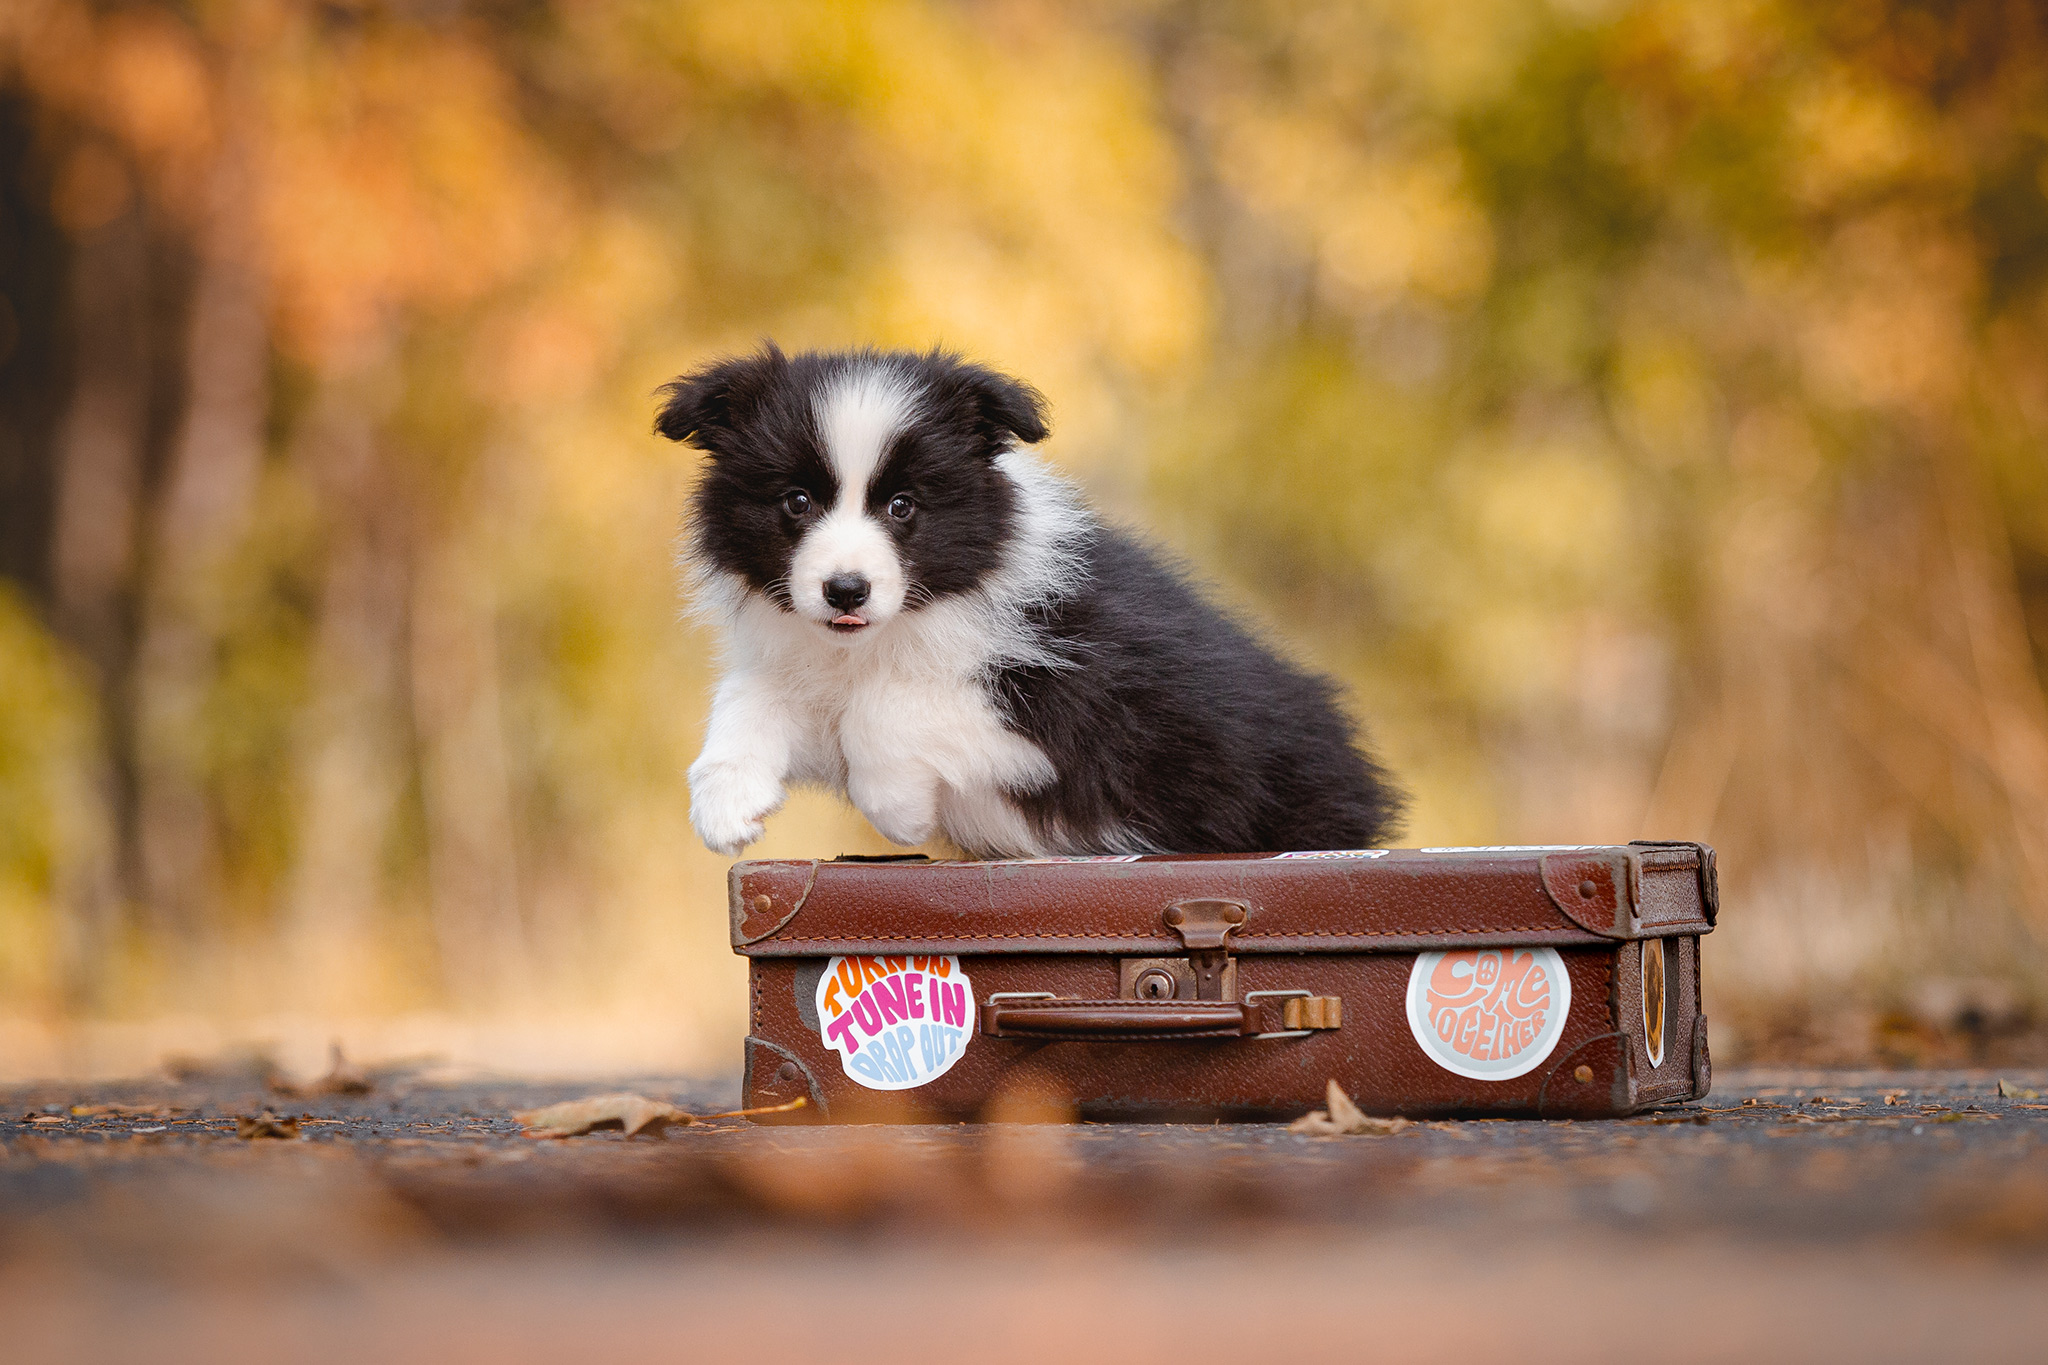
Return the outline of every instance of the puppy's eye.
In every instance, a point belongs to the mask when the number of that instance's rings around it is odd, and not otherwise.
[[[917,509],[910,496],[899,494],[889,502],[887,510],[890,517],[899,521],[907,521]]]
[[[793,518],[802,518],[811,509],[811,500],[807,493],[800,490],[792,490],[784,497],[782,505],[786,513]]]

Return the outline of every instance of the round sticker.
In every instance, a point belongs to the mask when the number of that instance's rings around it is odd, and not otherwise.
[[[831,958],[816,987],[816,1008],[822,1042],[839,1054],[843,1072],[860,1085],[877,1090],[902,1090],[923,1086],[946,1072],[964,1053],[973,1026],[974,1002],[972,987],[956,956],[854,956]]]
[[[1419,954],[1412,970],[1407,995],[1407,1016],[1415,1040],[1430,1060],[1459,1075],[1484,1081],[1503,1081],[1526,1074],[1550,1055],[1559,1040],[1570,1005],[1570,982],[1561,956],[1552,948],[1481,948]]]
[[[1665,1049],[1664,1029],[1666,1010],[1666,967],[1664,941],[1660,939],[1645,939],[1641,945],[1641,982],[1646,1051],[1652,1068],[1661,1066]]]

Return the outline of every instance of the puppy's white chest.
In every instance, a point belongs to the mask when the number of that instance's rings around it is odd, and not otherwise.
[[[1030,853],[1038,851],[1035,836],[1010,797],[1041,788],[1053,780],[1053,766],[1038,747],[1008,728],[984,688],[971,678],[883,673],[861,679],[847,687],[834,729],[846,794],[885,836],[904,845],[921,842],[937,830],[964,847]]]
[[[1007,728],[984,688],[973,679],[883,676],[862,680],[849,688],[838,718],[837,738],[847,766],[849,787],[862,777],[918,769],[959,792],[983,788],[1033,790],[1051,780],[1052,766],[1036,746]]]
[[[892,635],[850,650],[825,643],[806,622],[750,603],[739,614],[734,642],[741,661],[720,689],[731,724],[712,728],[744,749],[748,733],[778,735],[785,745],[778,767],[784,779],[840,790],[887,839],[913,846],[940,832],[965,849],[1028,855],[1046,852],[1015,798],[1047,787],[1056,779],[1053,764],[1034,743],[1011,730],[981,680],[989,632],[971,613],[941,604],[892,626]]]

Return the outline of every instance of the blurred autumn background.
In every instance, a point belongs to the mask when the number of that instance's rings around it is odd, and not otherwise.
[[[2048,28],[2033,5],[1572,0],[851,0],[838,4],[665,0],[8,0],[0,9],[0,1077],[142,1071],[164,1052],[263,1042],[306,1069],[334,1037],[361,1054],[427,1053],[520,1070],[734,1067],[744,974],[725,946],[724,865],[689,836],[684,775],[706,712],[709,639],[680,617],[670,558],[695,457],[649,435],[655,385],[716,353],[755,345],[948,344],[1032,380],[1054,400],[1052,455],[1108,509],[1189,557],[1300,654],[1341,675],[1415,799],[1410,844],[1705,838],[1721,848],[1725,912],[1706,964],[1722,1060],[1966,1060],[2022,1045],[2048,996]],[[771,824],[766,856],[879,849],[856,814],[806,796]]]

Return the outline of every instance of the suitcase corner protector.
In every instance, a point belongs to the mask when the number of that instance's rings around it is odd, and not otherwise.
[[[745,1108],[769,1107],[802,1097],[809,1100],[808,1108],[777,1122],[794,1123],[828,1121],[830,1117],[829,1103],[810,1068],[792,1052],[762,1037],[750,1034],[745,1041],[744,1072],[742,1092]]]

